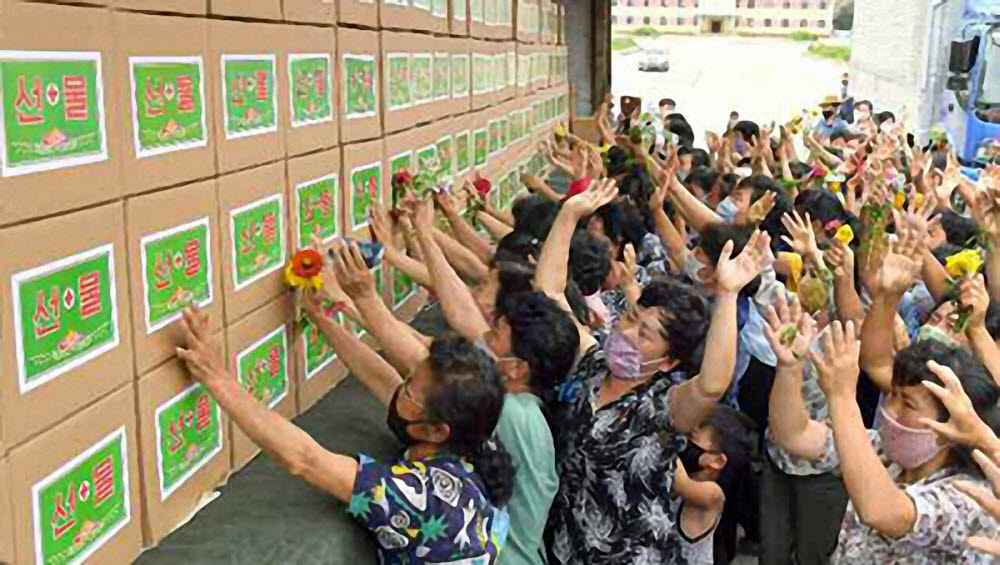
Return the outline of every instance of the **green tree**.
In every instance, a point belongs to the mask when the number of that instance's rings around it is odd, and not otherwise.
[[[854,0],[838,0],[835,9],[835,13],[833,21],[833,27],[837,30],[850,30],[853,28],[854,10]]]

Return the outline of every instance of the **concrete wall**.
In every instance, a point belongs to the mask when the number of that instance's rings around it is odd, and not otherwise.
[[[601,16],[601,10],[607,11],[601,0],[564,0],[566,18],[566,31],[564,35],[569,59],[569,74],[571,86],[575,91],[575,112],[578,117],[588,117],[592,115],[604,92],[609,86],[609,79],[603,79],[605,69],[609,68],[610,63],[602,60],[609,55],[610,45],[598,50],[599,44],[610,43],[610,30],[607,26],[607,20]]]

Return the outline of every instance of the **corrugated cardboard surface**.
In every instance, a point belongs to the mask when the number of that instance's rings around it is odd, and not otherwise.
[[[296,26],[283,26],[284,43],[279,70],[288,82],[288,94],[285,103],[278,111],[286,115],[287,125],[282,130],[285,136],[286,155],[290,157],[317,150],[337,146],[339,139],[338,123],[339,119],[339,104],[336,65],[336,36],[332,29],[300,25]],[[332,113],[329,120],[309,124],[295,125],[292,120],[292,98],[295,85],[291,83],[289,60],[293,57],[303,55],[329,57],[329,73],[324,81],[326,94],[330,97]]]
[[[201,498],[224,480],[230,468],[228,419],[221,410],[220,430],[222,445],[220,451],[203,462],[201,467],[172,491],[166,499],[162,499],[157,452],[158,440],[156,425],[156,413],[158,408],[185,391],[195,383],[181,362],[175,358],[139,379],[136,386],[139,434],[139,451],[141,464],[142,482],[143,533],[146,546],[155,545],[198,507]],[[220,334],[215,337],[216,344],[224,354],[224,337]],[[161,437],[165,437],[168,431],[161,430]]]
[[[346,81],[343,63],[345,55],[374,56],[376,73],[375,79],[376,107],[382,107],[382,94],[381,53],[379,32],[344,28],[337,28],[338,66],[341,70],[338,81],[339,86],[341,142],[347,143],[380,137],[383,130],[381,112],[377,111],[370,117],[347,118],[346,113]],[[342,10],[344,4],[354,0],[341,0]]]
[[[111,0],[111,5],[116,8],[145,11],[166,12],[199,15],[203,15],[207,13],[207,0]]]
[[[281,0],[209,0],[209,14],[232,17],[272,20],[280,20],[282,16],[281,7]]]
[[[336,0],[282,0],[282,7],[284,19],[291,22],[296,22],[326,24],[335,24],[337,20],[336,7]]]
[[[383,180],[380,190],[381,200],[383,204],[391,203],[391,190],[386,190],[387,168],[383,151],[383,144],[381,140],[343,146],[341,159],[342,167],[343,189],[346,195],[345,201],[345,220],[343,232],[357,238],[368,239],[369,235],[367,215],[362,223],[352,223],[352,204],[357,188],[351,184],[352,171],[372,163],[379,163],[382,168],[381,175]]]
[[[296,415],[295,373],[294,368],[296,357],[293,353],[295,343],[289,322],[292,316],[292,305],[291,294],[287,294],[249,315],[227,329],[227,342],[228,358],[231,374],[235,379],[237,372],[237,359],[243,351],[278,328],[284,328],[287,338],[287,363],[288,389],[286,395],[272,409],[289,419]],[[241,468],[261,451],[234,423],[230,422],[230,430],[232,461],[231,469],[236,470]]]
[[[134,385],[130,383],[90,407],[9,453],[14,523],[17,555],[14,562],[20,565],[35,565],[35,536],[33,531],[32,486],[48,476],[120,428],[125,427],[130,518],[127,524],[96,550],[89,558],[89,563],[130,563],[139,552],[142,539],[140,501],[140,483],[136,434],[135,392]],[[79,524],[71,531],[72,535],[82,530],[85,524]]]
[[[372,28],[378,27],[379,17],[379,4],[374,0],[338,0],[338,19],[339,23],[347,24]]]
[[[215,179],[183,186],[160,192],[129,199],[126,204],[129,268],[129,283],[133,300],[132,321],[135,358],[135,374],[143,375],[153,367],[174,356],[176,344],[184,338],[178,321],[148,334],[141,242],[145,237],[198,221],[208,219],[210,246],[208,253],[211,274],[212,302],[200,308],[209,318],[212,331],[221,330],[223,317],[223,272],[220,245],[221,237]],[[148,256],[147,261],[155,260]]]
[[[4,443],[10,448],[67,417],[73,412],[105,395],[128,381],[132,361],[130,311],[123,208],[121,202],[110,205],[0,230],[0,294],[3,305],[2,323],[4,370],[6,377],[2,380],[3,404],[0,415],[3,419]],[[12,297],[12,275],[108,244],[113,245],[118,334],[118,345],[93,359],[21,394],[19,390]]]
[[[111,64],[113,39],[111,12],[102,9],[69,7],[52,5],[8,2],[0,22],[0,50],[31,51],[68,51],[99,52],[101,56],[103,106],[107,159],[89,164],[0,178],[0,225],[51,214],[115,199],[120,195],[119,166],[122,151],[119,121],[123,115],[118,110],[123,99],[115,85],[123,69]]]
[[[294,331],[295,338],[292,350],[294,358],[297,404],[297,412],[301,414],[310,408],[328,392],[345,378],[347,374],[347,369],[339,359],[335,359],[312,376],[307,378],[305,371],[305,335],[297,325]]]
[[[344,185],[340,164],[340,151],[334,149],[292,159],[287,160],[288,187],[287,200],[289,207],[289,250],[299,250],[298,234],[301,216],[300,200],[297,195],[297,186],[333,175],[337,177],[337,185],[341,190]],[[344,206],[339,198],[332,203],[336,208],[335,216],[337,225],[336,235],[343,235],[344,217]]]
[[[287,83],[287,72],[282,72],[279,54],[283,48],[285,25],[214,20],[209,23],[210,61],[207,66],[209,71],[222,79],[222,55],[273,55],[275,59],[275,83],[278,87],[277,112],[277,131],[235,138],[226,139],[224,101],[224,84],[213,90],[213,119],[218,171],[223,173],[281,159],[285,154],[283,128],[287,127],[288,120]]]
[[[0,460],[0,563],[14,563],[13,507],[10,498],[11,490],[9,460],[3,456]]]
[[[234,253],[231,212],[243,206],[277,194],[281,196],[283,209],[281,233],[284,242],[286,260],[289,255],[287,222],[288,218],[288,209],[286,181],[283,163],[276,163],[221,177],[218,182],[220,212],[219,216],[222,246],[222,262],[225,314],[226,323],[232,323],[268,302],[285,291],[282,266],[264,277],[237,291],[233,273]]]
[[[209,72],[209,61],[205,60],[208,49],[208,21],[202,19],[123,13],[116,13],[114,17],[115,51],[114,65],[124,71],[117,75],[117,91],[127,94],[122,99],[122,133],[123,145],[122,174],[126,194],[130,194],[213,176],[216,172],[214,151],[217,140],[211,131],[211,122],[208,115],[212,113],[210,94],[218,88],[219,74]],[[203,146],[139,158],[135,141],[135,102],[133,92],[143,97],[144,84],[132,84],[129,60],[134,57],[200,57],[202,62],[202,100],[205,113],[207,143]]]
[[[437,33],[449,33],[449,17],[436,17],[430,11],[406,5],[401,5],[379,0],[380,27],[384,29],[399,29],[416,30]]]
[[[451,18],[450,25],[450,34],[454,36],[467,37],[469,34],[469,0],[451,0],[449,4],[449,13]],[[464,6],[464,11],[460,11],[456,12],[456,5],[460,3]]]

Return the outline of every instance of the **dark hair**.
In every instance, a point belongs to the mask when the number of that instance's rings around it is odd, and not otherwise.
[[[736,123],[733,127],[733,131],[740,134],[745,142],[750,143],[754,137],[759,137],[760,133],[760,127],[754,122],[746,120],[743,120]]]
[[[885,122],[891,120],[895,122],[895,116],[892,112],[888,111],[883,111],[875,114],[874,118],[877,125],[881,126]]]
[[[512,211],[514,218],[514,230],[526,233],[543,242],[547,237],[550,229],[555,220],[559,207],[558,203],[547,200],[537,196],[531,196],[516,203],[521,208]]]
[[[716,404],[701,425],[709,430],[717,449],[726,455],[727,462],[726,467],[730,469],[739,469],[749,464],[755,456],[755,449],[757,442],[754,422],[749,416],[724,404]]]
[[[567,277],[567,281],[564,293],[565,298],[574,318],[583,326],[587,326],[590,321],[590,308],[578,286],[571,277]]]
[[[739,175],[732,173],[726,173],[721,176],[720,195],[724,198],[730,195],[739,183],[740,179]]]
[[[692,128],[682,116],[677,115],[672,117],[668,118],[665,129],[678,136],[682,145],[693,145],[695,137]]]
[[[936,247],[931,250],[932,255],[936,258],[941,265],[946,265],[947,256],[948,257],[964,250],[966,248],[947,242]]]
[[[521,295],[509,302],[504,310],[498,312],[511,326],[512,353],[518,358],[526,362],[530,370],[532,386],[537,392],[548,393],[557,388],[566,377],[575,362],[580,340],[579,332],[570,314],[558,303],[541,292],[533,291]]]
[[[646,212],[645,216],[631,201],[619,199],[599,208],[596,213],[602,220],[604,233],[615,245],[631,243],[637,251],[641,248],[642,242],[648,230],[647,220],[651,220],[651,215],[648,210],[648,205],[644,208]],[[620,259],[620,254],[613,259]]]
[[[722,251],[727,242],[733,241],[732,257],[737,256],[741,252],[756,230],[755,226],[736,224],[724,224],[711,224],[702,232],[698,245],[706,255],[713,268],[718,262]],[[741,296],[750,296],[756,293],[760,283],[759,275],[739,292]]]
[[[660,276],[653,278],[641,294],[638,304],[645,308],[660,308],[659,320],[663,328],[663,336],[669,343],[670,355],[679,362],[679,368],[692,370],[700,366],[703,342],[707,332],[711,313],[709,303],[704,293],[693,285],[683,283],[674,279]]]
[[[892,388],[921,386],[922,380],[945,386],[940,380],[927,366],[927,361],[932,360],[951,369],[958,378],[963,389],[970,399],[974,410],[981,420],[995,432],[1000,431],[1000,410],[997,406],[1000,395],[1000,389],[982,363],[971,353],[962,348],[951,347],[933,339],[916,341],[895,355],[893,366]],[[957,467],[967,471],[978,472],[978,468],[971,458],[971,449],[965,446],[955,445],[951,449]],[[938,408],[938,421],[944,421],[949,417],[947,409],[935,398]]]
[[[939,211],[940,217],[940,224],[946,235],[947,242],[964,248],[975,244],[975,240],[979,231],[979,227],[976,221],[970,218],[967,218],[949,209],[944,209]]]
[[[507,308],[512,300],[516,300],[518,295],[533,290],[533,286],[535,270],[531,265],[523,262],[510,262],[504,261],[495,263],[499,285],[494,303],[495,311],[499,312]]]
[[[611,271],[611,251],[606,239],[598,237],[586,230],[577,230],[572,239],[569,256],[569,263],[572,280],[578,285],[580,292],[586,295],[591,295],[599,291]]]
[[[500,373],[493,359],[465,338],[453,336],[434,339],[430,347],[429,359],[435,382],[428,392],[425,403],[428,421],[447,424],[450,430],[448,449],[458,455],[470,458],[485,487],[487,496],[494,505],[503,506],[511,496],[515,471],[511,457],[499,441],[491,438],[499,420],[505,397],[505,392]]]
[[[676,106],[676,104],[674,100],[669,98],[665,98],[660,100],[658,105],[661,107],[665,105]]]
[[[684,184],[691,186],[692,185],[699,187],[703,193],[708,194],[719,180],[720,176],[718,172],[713,168],[709,167],[693,167],[684,180]]]
[[[873,106],[872,102],[866,99],[856,102],[855,101],[854,107],[857,108],[861,106],[867,106],[869,111],[869,113],[873,110]]]
[[[824,226],[831,222],[836,221],[847,224],[850,217],[837,197],[831,192],[824,190],[808,190],[800,193],[795,199],[795,208],[803,214],[808,213],[812,219]],[[851,229],[859,229],[856,225]]]
[[[812,168],[807,164],[803,162],[797,160],[790,163],[789,165],[793,178],[797,180],[801,179],[805,176],[811,172]]]
[[[627,172],[630,158],[628,152],[623,148],[616,145],[609,148],[605,156],[605,165],[608,177],[615,177]]]
[[[991,337],[995,340],[1000,336],[1000,302],[992,300],[989,303],[986,313],[985,320],[985,326]]]
[[[709,154],[706,150],[699,148],[692,148],[688,151],[692,156],[692,168],[699,167],[709,167],[711,163]]]
[[[839,129],[832,132],[830,136],[830,140],[831,142],[839,140],[850,141],[853,137],[849,131],[841,129]]]
[[[492,261],[493,263],[504,262],[523,262],[528,263],[531,258],[537,260],[539,258],[542,245],[542,240],[529,233],[518,231],[513,231],[500,239],[497,244]]]

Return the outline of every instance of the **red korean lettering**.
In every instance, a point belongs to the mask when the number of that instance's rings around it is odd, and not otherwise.
[[[56,286],[52,286],[50,297],[46,298],[45,291],[41,290],[37,291],[36,296],[36,306],[32,318],[34,329],[35,338],[39,339],[59,330],[61,326],[61,305],[59,288]]]
[[[108,456],[93,468],[92,477],[94,488],[94,505],[98,506],[115,494],[114,473],[114,468],[111,456]]]
[[[185,275],[188,277],[192,277],[198,274],[201,268],[200,249],[200,240],[195,238],[188,241],[183,248],[185,259]]]
[[[255,71],[256,85],[256,97],[258,101],[266,101],[269,99],[268,76],[268,71],[263,69]]]
[[[207,428],[211,425],[211,403],[207,394],[199,397],[196,403],[196,430],[201,431]]]
[[[332,194],[328,191],[323,191],[319,199],[319,205],[322,211],[323,215],[328,215],[332,206]]]
[[[66,120],[73,121],[84,121],[89,119],[89,106],[87,98],[87,77],[80,75],[65,75],[62,80],[63,86],[64,108],[64,115]]]
[[[281,364],[281,357],[277,347],[270,349],[268,360],[268,368],[270,376],[273,377],[277,376],[280,370]]]
[[[147,76],[144,90],[145,94],[146,106],[145,113],[147,117],[158,117],[163,115],[164,111],[163,107],[164,101],[164,83],[162,77],[157,77],[157,82],[153,84],[153,77]]]
[[[168,451],[171,453],[175,453],[180,450],[183,445],[183,439],[176,423],[172,422],[169,427],[170,438],[170,442],[168,446]]]
[[[78,278],[78,288],[80,299],[80,310],[82,318],[87,318],[101,312],[102,308],[101,301],[101,283],[99,271],[94,271],[83,275]]]
[[[194,111],[195,105],[193,89],[194,84],[192,75],[181,75],[177,77],[178,107],[178,111],[182,113],[189,113]]]
[[[242,75],[233,76],[231,88],[230,102],[236,106],[241,106],[245,104],[246,84],[246,78]]]
[[[264,242],[268,245],[272,244],[275,240],[276,236],[276,215],[273,213],[269,213],[263,216],[263,236]]]
[[[155,279],[154,283],[155,289],[161,291],[170,287],[171,283],[170,277],[171,271],[171,267],[169,259],[165,261],[161,252],[157,252],[153,271]]]
[[[35,76],[30,91],[28,91],[26,77],[22,75],[18,77],[18,92],[13,105],[15,109],[17,121],[19,125],[29,125],[40,124],[44,122],[42,106],[42,82],[40,76]]]
[[[317,69],[313,74],[315,89],[318,96],[321,97],[325,96],[326,74],[325,70],[321,69]]]
[[[76,505],[76,491],[75,486],[71,483],[68,489],[68,496],[64,499],[63,493],[57,493],[54,498],[53,505],[53,512],[50,521],[54,538],[59,539],[68,531],[76,525],[75,515]]]

